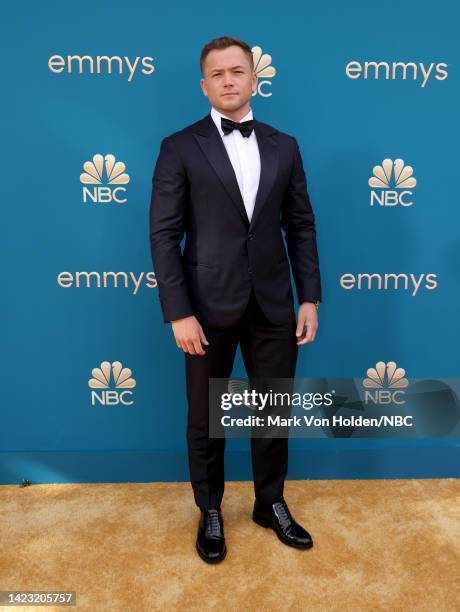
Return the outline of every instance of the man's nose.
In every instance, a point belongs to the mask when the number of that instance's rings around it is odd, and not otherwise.
[[[233,78],[231,74],[225,74],[224,77],[224,86],[228,86],[233,84]]]

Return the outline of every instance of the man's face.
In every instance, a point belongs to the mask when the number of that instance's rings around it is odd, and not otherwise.
[[[257,86],[257,77],[251,69],[249,58],[239,46],[233,45],[224,49],[214,49],[207,56],[204,63],[204,77],[200,82],[203,92],[209,99],[211,105],[224,114],[237,111],[245,107],[249,108],[249,102]]]

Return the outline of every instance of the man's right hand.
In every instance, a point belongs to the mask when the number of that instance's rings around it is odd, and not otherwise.
[[[181,348],[183,351],[192,355],[205,355],[206,353],[203,349],[201,343],[208,345],[209,343],[206,338],[202,328],[200,324],[194,315],[171,321],[173,330],[178,348]]]

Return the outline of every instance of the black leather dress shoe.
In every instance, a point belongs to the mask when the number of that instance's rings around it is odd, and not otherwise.
[[[220,509],[202,509],[198,529],[196,544],[196,548],[198,553],[203,560],[209,563],[217,563],[221,561],[225,558],[227,551],[224,535],[223,517]]]
[[[302,549],[307,549],[313,547],[313,542],[309,533],[294,520],[284,499],[272,504],[262,504],[256,499],[253,512],[253,520],[258,524],[264,527],[270,527],[275,531],[279,539],[284,543],[291,546]]]

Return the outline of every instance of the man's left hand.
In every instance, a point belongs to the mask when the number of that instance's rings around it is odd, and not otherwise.
[[[318,325],[318,317],[316,304],[312,302],[304,302],[299,307],[296,333],[297,339],[297,345],[302,345],[314,341]],[[304,333],[304,326],[308,329]]]

